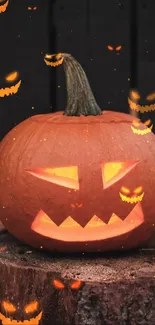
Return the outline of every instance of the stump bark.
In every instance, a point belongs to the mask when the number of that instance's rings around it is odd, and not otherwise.
[[[155,249],[140,249],[135,251],[97,255],[67,255],[53,255],[42,251],[38,251],[20,242],[13,237],[6,231],[3,228],[0,233],[0,313],[11,319],[15,319],[19,321],[32,320],[22,324],[37,325],[129,325],[155,325]],[[2,306],[4,301],[10,301],[13,305],[18,307],[14,313],[6,312]],[[30,314],[24,312],[25,306],[34,301],[38,302],[38,309]],[[81,281],[82,285],[79,289],[72,289],[71,286],[75,279]],[[64,288],[56,288],[53,284],[53,280],[61,281],[64,285]],[[34,322],[35,317],[42,311],[42,317],[38,323]]]

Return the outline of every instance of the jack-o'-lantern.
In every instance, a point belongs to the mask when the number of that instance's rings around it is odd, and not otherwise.
[[[5,76],[5,80],[2,80],[1,82],[0,93],[0,97],[3,97],[12,95],[17,93],[21,84],[21,81],[19,77],[19,73],[16,71],[12,71],[14,72],[11,72]]]
[[[134,90],[132,90],[128,98],[128,102],[130,109],[138,112],[143,113],[153,111],[155,110],[155,92],[153,92],[147,95],[146,97],[142,99],[142,104],[140,100],[141,98],[141,96],[138,91]]]
[[[9,0],[5,1],[7,0],[0,0],[0,13],[4,13],[6,11],[9,4]]]
[[[19,124],[7,134],[0,144],[0,217],[6,229],[19,239],[35,247],[56,251],[95,251],[127,249],[138,246],[148,239],[154,231],[155,215],[154,195],[155,187],[155,138],[152,131],[143,137],[137,137],[131,130],[132,123],[135,118],[129,114],[107,111],[101,111],[93,95],[85,73],[79,63],[69,54],[60,54],[51,60],[51,66],[55,66],[55,62],[64,65],[66,75],[68,95],[67,106],[64,112],[59,112],[51,114],[34,116]],[[131,204],[120,196],[122,186],[132,192],[141,186],[142,191],[139,195],[143,194],[141,200],[137,200]]]

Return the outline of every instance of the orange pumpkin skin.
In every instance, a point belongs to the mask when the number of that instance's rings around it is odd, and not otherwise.
[[[95,116],[66,116],[61,112],[50,114],[33,116],[18,125],[7,134],[2,141],[0,147],[0,216],[3,223],[10,233],[22,241],[35,247],[62,252],[91,252],[126,249],[137,247],[147,240],[154,233],[155,213],[154,197],[155,185],[155,168],[154,164],[155,152],[155,138],[152,132],[142,136],[135,135],[131,129],[131,124],[135,118],[126,114],[107,111]],[[142,187],[143,199],[139,202],[133,203],[123,202],[120,195],[122,187],[130,189],[132,198],[134,189]],[[123,167],[112,176],[109,163],[116,165],[121,163],[125,165],[123,175]],[[120,219],[114,215],[110,218],[114,212]]]

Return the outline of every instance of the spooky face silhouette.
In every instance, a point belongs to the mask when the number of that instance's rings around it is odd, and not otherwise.
[[[153,111],[155,110],[155,92],[154,92],[147,94],[145,98],[141,98],[141,96],[139,92],[135,90],[132,90],[130,93],[129,98],[128,96],[128,101],[130,109],[138,112],[143,113]]]
[[[5,76],[4,80],[2,80],[1,84],[3,85],[0,89],[0,97],[3,97],[12,95],[17,93],[21,84],[21,81],[19,77],[19,73],[16,71],[10,73]]]

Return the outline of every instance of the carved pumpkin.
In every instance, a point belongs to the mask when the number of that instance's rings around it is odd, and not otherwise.
[[[143,137],[136,136],[131,129],[134,117],[130,115],[116,112],[101,111],[96,102],[85,74],[79,63],[70,54],[60,54],[56,56],[56,60],[50,59],[51,65],[55,66],[56,61],[63,64],[66,71],[68,96],[67,105],[65,111],[51,114],[34,116],[21,123],[8,133],[2,141],[0,147],[0,214],[3,224],[14,236],[31,245],[40,248],[59,251],[100,251],[126,249],[138,246],[150,237],[154,231],[155,215],[154,195],[155,189],[155,138],[152,131]],[[127,189],[128,193],[122,192],[122,188]]]
[[[3,0],[5,1],[1,0],[0,1],[0,13],[4,13],[6,11],[9,4],[9,0]]]

